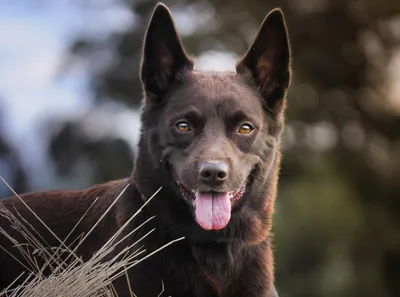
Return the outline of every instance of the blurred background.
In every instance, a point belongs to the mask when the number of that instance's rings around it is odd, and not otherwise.
[[[198,57],[196,64],[197,69],[233,70],[236,57],[245,52],[267,12],[277,6],[282,7],[286,16],[293,49],[293,82],[288,97],[287,124],[284,136],[284,157],[275,217],[276,281],[281,297],[400,297],[400,0],[213,0],[164,0],[171,9],[188,52]],[[138,111],[142,93],[138,77],[138,71],[143,34],[156,0],[0,0],[0,174],[18,192],[58,188],[80,188],[129,175],[132,169],[139,126]],[[0,185],[0,198],[11,195],[4,185]]]

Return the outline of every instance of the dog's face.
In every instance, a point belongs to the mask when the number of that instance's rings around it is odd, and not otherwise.
[[[186,55],[176,31],[170,12],[164,5],[157,5],[146,36],[141,74],[145,95],[142,117],[142,144],[145,140],[154,171],[161,173],[160,185],[168,187],[187,204],[199,226],[206,230],[220,230],[226,227],[235,213],[246,207],[262,207],[267,181],[272,168],[276,165],[276,154],[279,144],[279,137],[283,124],[284,96],[290,80],[290,50],[283,16],[281,10],[275,10],[266,17],[256,38],[245,57],[238,62],[236,72],[228,73],[200,73],[193,71],[193,63]]]

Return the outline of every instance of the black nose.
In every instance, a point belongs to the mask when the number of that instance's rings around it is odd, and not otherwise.
[[[204,162],[200,164],[200,177],[203,182],[208,185],[215,186],[213,185],[218,185],[224,182],[226,179],[228,175],[228,165],[225,163],[221,161],[217,161],[215,162]]]

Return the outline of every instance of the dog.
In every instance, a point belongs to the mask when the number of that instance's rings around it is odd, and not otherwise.
[[[24,194],[20,197],[47,225],[61,239],[65,238],[81,217],[84,217],[70,238],[86,233],[123,190],[123,194],[99,224],[77,250],[79,256],[87,260],[161,187],[155,198],[146,205],[132,223],[132,229],[154,215],[156,217],[148,224],[156,230],[141,242],[149,252],[177,238],[185,239],[175,243],[129,270],[130,287],[138,297],[158,296],[161,280],[165,284],[163,296],[184,297],[275,297],[271,225],[277,188],[281,154],[280,146],[287,92],[291,76],[291,51],[284,16],[280,9],[274,9],[267,15],[247,53],[237,62],[235,72],[198,72],[193,69],[193,60],[186,54],[174,24],[170,10],[160,2],[154,10],[145,36],[140,74],[144,93],[141,114],[141,132],[132,175],[128,178],[99,185],[80,191],[56,190]],[[58,242],[18,198],[14,196],[1,201],[13,213],[16,209],[51,246],[59,246]],[[0,290],[8,286],[24,269],[16,260],[0,249]],[[130,296],[126,279],[122,277],[113,283],[120,296]],[[8,220],[1,218],[1,227],[17,238],[17,232],[11,228]],[[15,249],[7,238],[0,235],[0,243],[9,253]],[[135,241],[145,233],[138,231],[129,240]],[[83,215],[98,196],[98,200],[87,214]]]

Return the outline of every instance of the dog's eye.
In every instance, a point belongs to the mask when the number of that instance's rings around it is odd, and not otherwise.
[[[248,133],[252,132],[253,128],[250,124],[246,123],[244,124],[240,127],[238,132],[241,134],[250,134]]]
[[[191,131],[191,129],[189,125],[186,121],[180,121],[176,124],[176,129],[177,127],[178,131],[185,133]]]

